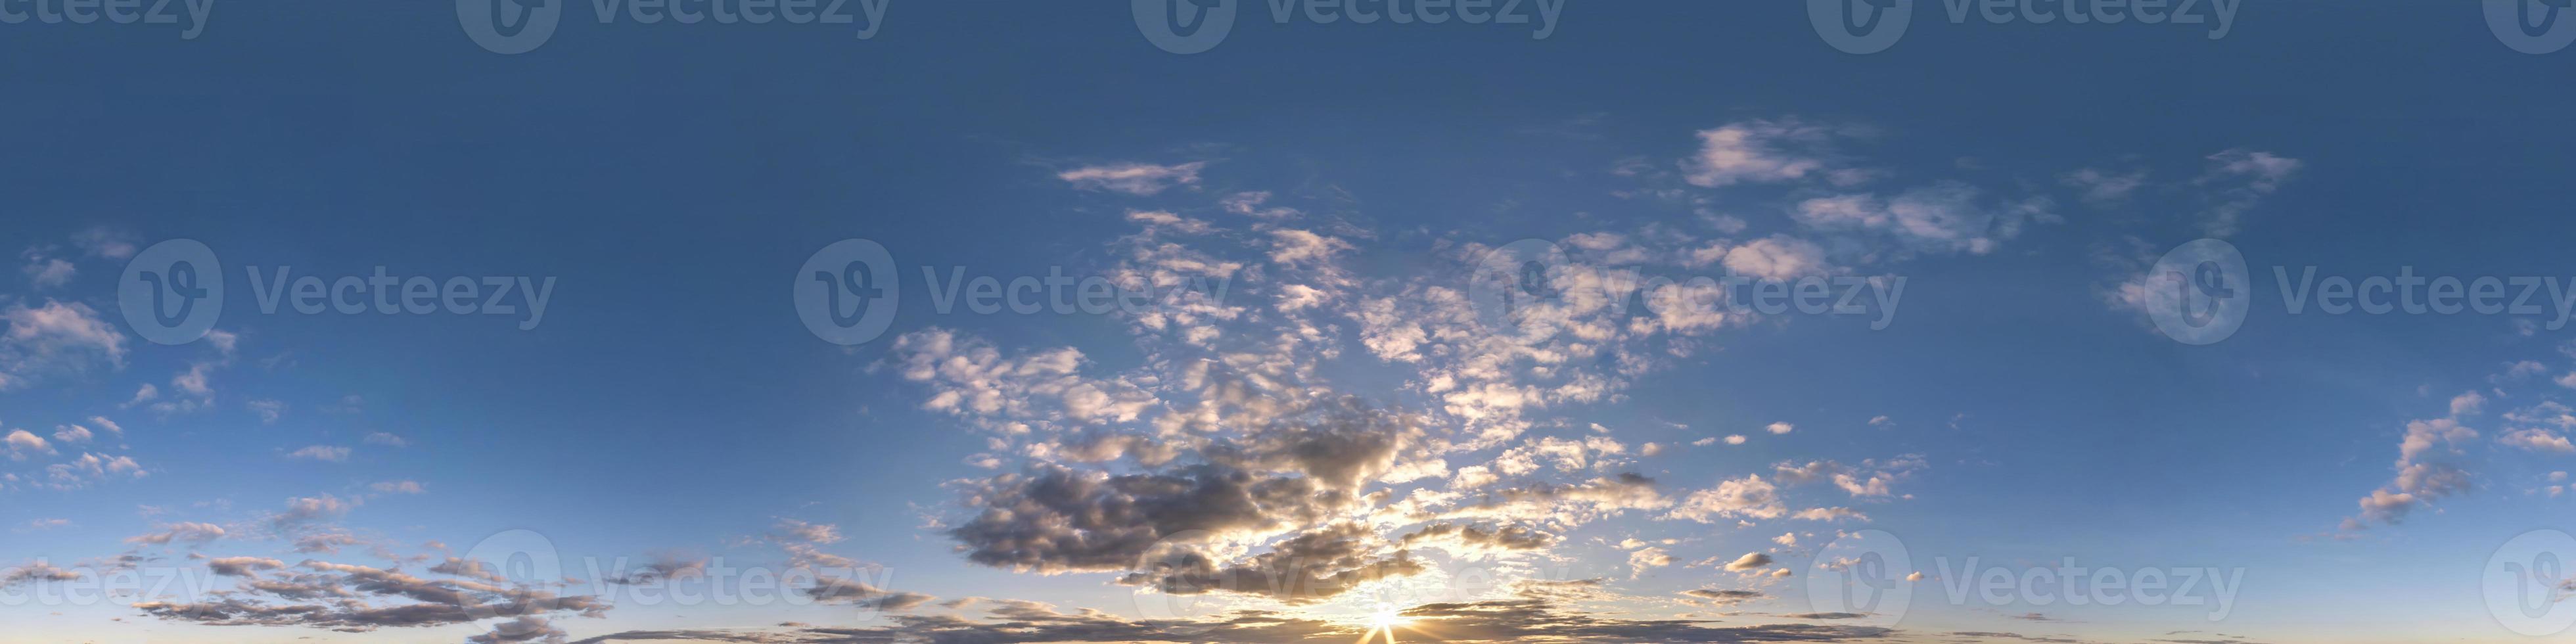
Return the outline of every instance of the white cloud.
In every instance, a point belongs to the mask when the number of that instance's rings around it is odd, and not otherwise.
[[[64,286],[74,277],[77,271],[73,264],[63,259],[45,256],[31,250],[24,257],[28,262],[20,269],[34,288],[40,289]]]
[[[2451,399],[2449,404],[2450,412],[2454,417],[2480,414],[2487,399],[2478,392],[2471,391],[2460,394]]]
[[[0,390],[11,389],[45,373],[62,372],[83,372],[100,365],[112,368],[121,367],[127,351],[126,338],[88,305],[47,300],[42,306],[30,308],[23,303],[11,303],[0,315],[9,324],[5,335],[0,335]]]
[[[282,401],[262,399],[245,402],[245,407],[261,418],[263,423],[273,423],[281,417],[286,407]]]
[[[1795,238],[1775,235],[1736,246],[1726,252],[1723,261],[1725,267],[1735,274],[1767,279],[1784,280],[1814,275],[1825,275],[1835,272],[1826,257],[1823,247],[1813,242]]]
[[[2194,183],[2205,186],[2216,186],[2217,192],[2211,197],[2213,204],[2204,217],[2204,231],[2212,237],[2232,236],[2240,227],[2243,216],[2302,168],[2304,162],[2266,152],[2240,149],[2224,151],[2208,156],[2209,168]]]
[[[1720,187],[1742,183],[1762,183],[1795,180],[1831,171],[1819,148],[1837,135],[1832,129],[1788,119],[1779,121],[1759,120],[1739,122],[1699,132],[1700,150],[1681,164],[1687,183],[1703,187]]]
[[[78,444],[88,442],[94,438],[94,433],[87,428],[79,425],[64,425],[58,427],[53,435],[54,441],[70,444]]]
[[[331,462],[345,462],[352,451],[346,447],[318,445],[303,447],[287,455],[292,458],[301,458]]]
[[[1199,183],[1199,172],[1208,163],[1201,161],[1166,166],[1142,163],[1124,163],[1082,167],[1058,173],[1057,177],[1079,189],[1112,191],[1141,196],[1152,196],[1174,186],[1193,186]]]
[[[1668,514],[1667,518],[1692,520],[1703,523],[1714,523],[1717,519],[1727,517],[1741,517],[1759,519],[1777,518],[1786,512],[1777,494],[1777,488],[1757,475],[1749,475],[1741,479],[1722,481],[1717,487],[1693,492]]]
[[[2086,168],[2060,175],[2061,183],[2079,190],[2084,200],[2098,204],[2107,204],[2125,201],[2135,191],[2146,184],[2147,171],[2141,170],[2125,173],[2114,173],[2092,168]]]
[[[0,438],[0,444],[7,447],[13,460],[25,460],[29,454],[51,454],[56,453],[48,441],[41,437],[22,429],[16,429],[6,434],[5,438]]]
[[[1942,182],[1903,191],[1885,200],[1871,194],[1849,194],[1808,199],[1797,204],[1790,215],[1801,224],[1816,231],[1872,233],[1892,240],[1907,249],[1921,252],[1987,254],[1999,248],[2002,242],[2018,236],[2027,222],[2057,221],[2046,198],[2039,197],[1988,204],[1979,189],[1959,182]]]
[[[1724,565],[1724,569],[1730,571],[1740,571],[1757,569],[1770,565],[1774,561],[1772,557],[1765,553],[1755,552],[1746,554]]]

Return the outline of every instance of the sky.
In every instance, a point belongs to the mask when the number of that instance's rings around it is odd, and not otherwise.
[[[2564,637],[2576,620],[2568,471],[2576,468],[2576,265],[2566,261],[2576,130],[2567,125],[2576,32],[2545,2],[1683,2],[1505,1],[759,2],[148,3],[0,0],[0,210],[0,556],[0,642],[761,642],[1714,642],[2491,643]]]

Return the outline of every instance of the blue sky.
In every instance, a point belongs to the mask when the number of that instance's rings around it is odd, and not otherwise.
[[[2576,356],[2560,308],[2576,299],[2576,267],[2563,260],[2576,131],[2564,126],[2570,51],[2519,52],[2468,3],[2247,2],[2226,25],[1995,22],[1921,1],[1900,41],[1875,54],[1838,51],[1796,3],[1562,2],[1551,24],[1274,22],[1268,0],[1240,4],[1221,43],[1189,55],[1160,49],[1125,3],[892,3],[841,24],[643,24],[570,3],[550,37],[518,54],[480,47],[448,7],[209,5],[203,25],[7,22],[0,239],[13,254],[0,296],[0,642],[928,642],[1657,641],[2506,642],[2563,631],[2576,606],[2511,574],[2565,556]],[[2530,285],[2531,311],[2330,314],[2284,297],[2311,266],[2320,279],[2410,275]],[[416,313],[263,307],[269,276],[364,279],[381,269],[394,281],[463,279],[476,296]],[[841,345],[811,330],[813,270],[871,258],[826,249],[873,241],[896,293],[883,331]],[[2156,322],[2198,287],[2157,268],[2169,250],[2204,238],[2239,253],[2232,335],[2188,345]],[[952,278],[1055,276],[1151,294],[1139,307],[1021,313],[940,305]],[[203,245],[226,292],[210,323],[166,344],[125,308],[188,242]],[[1980,594],[1981,576],[2055,580],[2064,566],[2198,580],[2160,604],[2077,605],[2047,582]],[[1860,313],[1729,311],[1726,277],[1853,296]]]

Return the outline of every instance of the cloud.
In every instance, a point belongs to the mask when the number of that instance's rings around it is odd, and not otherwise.
[[[47,440],[23,429],[9,431],[4,437],[0,437],[0,446],[5,446],[13,460],[25,460],[29,454],[55,454],[55,450]]]
[[[1846,133],[1830,127],[1808,124],[1795,119],[1743,121],[1697,132],[1700,146],[1696,153],[1681,164],[1687,183],[1703,187],[1721,187],[1742,183],[1773,183],[1831,174],[1847,179],[1859,176],[1845,172],[1837,174],[1821,150],[1834,139],[1845,137]]]
[[[927,642],[941,644],[1075,642],[1225,642],[1231,644],[1299,644],[1324,641],[1357,641],[1369,630],[1365,626],[1256,609],[1239,609],[1202,618],[1131,619],[1096,610],[1063,611],[1035,602],[1000,600],[985,620],[943,615],[895,615],[890,626],[867,628],[806,628],[758,632],[732,631],[630,631],[580,640],[574,644],[596,644],[690,639],[718,642]],[[1468,643],[1544,641],[1578,644],[1761,642],[1835,642],[1885,639],[1898,632],[1884,627],[1801,624],[1735,625],[1688,619],[1629,619],[1616,614],[1570,608],[1549,595],[1525,591],[1508,599],[1418,604],[1398,610],[1399,615],[1421,622],[1442,641]]]
[[[1823,247],[1813,242],[1781,235],[1774,235],[1733,247],[1724,254],[1723,265],[1734,274],[1773,280],[1786,280],[1809,276],[1828,275],[1836,271],[1827,259]]]
[[[206,560],[206,564],[215,575],[236,577],[252,577],[256,571],[283,568],[286,564],[280,560],[258,557],[225,557]]]
[[[1791,218],[1809,229],[1821,232],[1861,233],[1896,243],[1900,248],[1914,252],[1988,254],[2000,248],[2001,243],[2018,236],[2027,223],[2057,221],[2045,196],[2013,200],[1989,200],[1981,190],[1960,182],[1946,181],[1906,190],[1884,199],[1873,194],[1861,193],[1812,198],[1800,202],[1792,209]]]
[[[1381,556],[1385,544],[1364,524],[1348,521],[1296,535],[1273,545],[1269,551],[1226,565],[1206,556],[1204,550],[1182,545],[1157,554],[1138,570],[1118,579],[1120,584],[1151,587],[1165,594],[1192,595],[1218,591],[1261,596],[1295,606],[1327,600],[1360,584],[1384,578],[1410,576],[1427,568],[1402,550]]]
[[[1470,525],[1439,523],[1426,526],[1401,538],[1400,544],[1407,547],[1425,546],[1442,548],[1456,554],[1487,554],[1519,551],[1542,550],[1554,545],[1560,538],[1556,535],[1522,525],[1509,525],[1488,529]]]
[[[425,487],[416,481],[403,480],[372,483],[369,488],[376,492],[390,494],[420,494],[425,493]]]
[[[1717,519],[1732,517],[1759,519],[1777,518],[1787,512],[1778,496],[1776,486],[1757,475],[1749,475],[1741,479],[1724,481],[1714,488],[1697,491],[1691,494],[1665,517],[1691,520],[1703,523],[1714,523]]]
[[[2204,215],[2203,228],[2210,237],[2229,237],[2239,230],[2243,216],[2297,173],[2305,165],[2302,161],[2265,152],[2236,148],[2207,156],[2208,167],[2195,183],[2216,190],[2210,197],[2212,204]]]
[[[127,538],[125,542],[146,545],[165,545],[173,543],[183,543],[199,545],[222,538],[228,534],[225,528],[212,524],[192,522],[161,525],[155,532]]]
[[[288,454],[288,458],[297,458],[331,462],[346,462],[351,452],[350,448],[335,446],[314,445],[302,448]]]
[[[1694,589],[1683,591],[1679,594],[1700,600],[1707,605],[1720,607],[1731,606],[1764,598],[1765,594],[1759,591],[1747,590]]]
[[[1647,547],[1631,553],[1627,562],[1634,575],[1641,575],[1648,569],[1670,566],[1674,560],[1665,549],[1658,547]]]
[[[2139,188],[2146,184],[2147,171],[2140,170],[2124,173],[2117,173],[2091,168],[2085,168],[2060,175],[2060,183],[2078,190],[2083,200],[2099,205],[2114,204],[2125,201]]]
[[[534,616],[520,616],[493,624],[487,633],[466,637],[467,644],[501,644],[531,642],[546,644],[560,644],[565,641],[568,635],[565,631],[552,625],[550,619]]]
[[[102,226],[85,229],[72,237],[73,245],[91,256],[105,259],[118,260],[130,258],[137,250],[137,245],[130,234]]]
[[[1755,552],[1746,554],[1724,565],[1724,569],[1730,571],[1740,571],[1757,569],[1770,565],[1774,561],[1772,557],[1765,553]]]
[[[474,642],[549,641],[505,638],[530,636],[560,638],[561,634],[531,627],[527,620],[559,613],[601,617],[609,606],[592,596],[560,596],[542,589],[492,583],[482,579],[430,579],[389,569],[307,560],[283,570],[266,571],[265,566],[247,566],[241,572],[260,576],[231,592],[205,595],[198,601],[140,601],[130,606],[147,614],[164,620],[214,626],[296,626],[348,632],[364,632],[386,627],[421,627],[465,624],[497,616],[520,616],[482,636],[505,639],[467,639]]]
[[[1056,176],[1079,189],[1112,191],[1140,196],[1151,196],[1175,186],[1195,186],[1200,182],[1199,173],[1208,163],[1203,161],[1169,165],[1160,165],[1141,163],[1124,163],[1082,167],[1060,172]]]
[[[2455,446],[2478,437],[2479,433],[2449,418],[2410,421],[2400,445],[2400,456],[2394,466],[2398,474],[2389,484],[2358,500],[2360,513],[2342,523],[2342,530],[2358,530],[2373,524],[2394,524],[2402,521],[2417,505],[2468,490],[2470,486],[2468,472],[2445,457],[2456,452]]]
[[[263,423],[273,423],[281,417],[287,407],[283,402],[274,400],[253,400],[245,403],[245,407],[261,418]]]
[[[337,518],[347,513],[355,505],[328,494],[315,497],[289,498],[286,511],[273,515],[270,520],[276,526],[282,528],[307,523]]]
[[[57,374],[80,374],[102,368],[120,368],[127,353],[127,339],[88,305],[47,300],[42,306],[31,308],[21,302],[13,302],[0,311],[0,320],[7,321],[7,331],[0,334],[0,390],[19,388],[37,378]]]
[[[21,256],[26,262],[20,270],[34,289],[56,288],[67,284],[78,273],[73,264],[61,258],[47,256],[31,248]]]

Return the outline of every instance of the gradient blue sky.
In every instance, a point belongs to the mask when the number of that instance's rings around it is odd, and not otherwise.
[[[1435,587],[1473,570],[1499,581],[1438,602],[1544,609],[1634,631],[1527,630],[1577,641],[1975,641],[2514,642],[2480,587],[2508,539],[2566,525],[2571,342],[2548,315],[2291,315],[2271,267],[2329,275],[2546,276],[2574,285],[2570,51],[2534,56],[2505,48],[2469,2],[2248,2],[2224,39],[2183,25],[1951,24],[1931,1],[1889,52],[1849,55],[1822,42],[1799,3],[1568,2],[1554,34],[1505,25],[1272,24],[1257,1],[1221,47],[1177,56],[1149,44],[1123,2],[895,2],[872,39],[836,25],[597,24],[580,2],[542,49],[505,56],[475,46],[448,5],[218,4],[196,39],[161,25],[3,24],[0,232],[16,268],[0,280],[0,570],[9,573],[0,642],[655,641],[991,641],[995,622],[1170,630],[1204,615],[1153,622],[1119,569],[1018,551],[1024,570],[974,557],[1002,550],[966,530],[1046,476],[1233,474],[1314,482],[1356,467],[1351,500],[1202,541],[1144,530],[1223,561],[1356,520],[1345,542],[1383,563],[1408,535],[1442,525],[1544,532],[1533,548],[1413,547]],[[1655,275],[1904,276],[1902,307],[1883,331],[1853,317],[1569,314],[1592,331],[1513,343],[1460,304],[1480,251],[1526,238],[1568,248],[1572,270],[1630,267]],[[546,317],[261,313],[243,269],[316,274],[554,277]],[[982,276],[1167,276],[1229,264],[1226,298],[1168,316],[938,313],[924,296],[923,267]],[[1935,557],[2021,572],[2072,557],[2084,567],[2242,570],[2232,607],[1952,602]],[[382,579],[471,591],[474,544],[516,529],[543,535],[571,567],[610,566],[529,587],[574,601],[533,620],[369,621],[350,611],[427,602]],[[2257,279],[2242,331],[2208,347],[2173,342],[2126,291],[2166,249],[2207,236],[2239,247]],[[118,312],[119,278],[134,250],[171,238],[201,241],[221,258],[230,295],[213,338],[174,347],[145,341]],[[903,303],[885,335],[845,349],[805,330],[789,287],[816,250],[851,237],[882,243],[902,273]],[[1924,576],[1903,614],[1834,619],[1806,590],[1839,538],[1866,529],[1897,538]],[[867,589],[741,606],[637,598],[637,587],[707,587],[692,563],[857,568]],[[1206,595],[1224,609],[1274,611],[1306,631],[1202,635],[1215,641],[1349,641],[1401,580],[1321,596]],[[132,570],[187,576],[215,591],[62,599],[71,583]],[[212,611],[220,602],[324,606],[335,622]],[[1488,617],[1416,613],[1411,642]],[[261,594],[253,580],[339,589],[338,597]],[[1007,405],[947,407],[942,396],[981,390]],[[210,563],[237,556],[248,576],[212,576]],[[1867,518],[1800,519],[1817,508],[1851,508]]]

